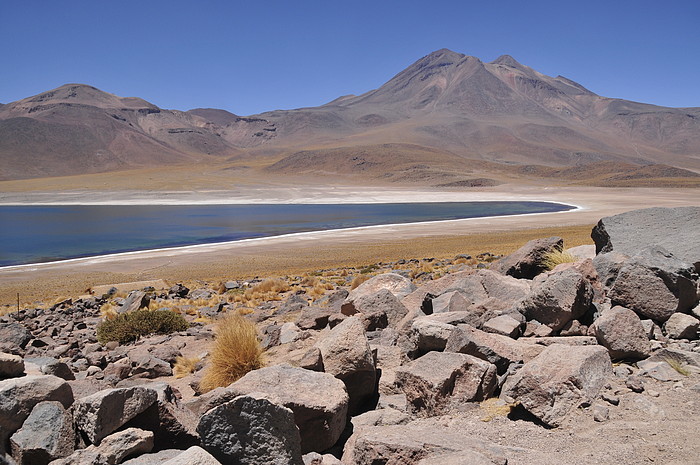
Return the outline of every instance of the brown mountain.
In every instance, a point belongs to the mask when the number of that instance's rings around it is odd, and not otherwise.
[[[644,179],[647,185],[657,178],[693,177],[700,168],[700,108],[669,108],[603,97],[566,78],[546,76],[505,55],[490,63],[444,49],[418,60],[379,88],[359,96],[345,96],[318,107],[268,112],[246,118],[218,109],[196,109],[185,112],[161,109],[139,98],[121,98],[84,85],[70,84],[40,95],[0,106],[0,178],[8,179],[59,175],[171,164],[240,162],[267,159],[263,172],[270,176],[301,174],[355,175],[362,177],[413,182],[422,180],[458,185],[465,176],[487,173],[577,180],[591,178],[627,183],[632,179]]]

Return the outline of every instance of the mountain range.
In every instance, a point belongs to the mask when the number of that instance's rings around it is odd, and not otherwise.
[[[165,110],[137,97],[119,97],[84,84],[67,84],[50,91],[0,106],[0,180],[36,178],[158,167],[199,165],[254,168],[268,177],[299,175],[349,177],[449,186],[488,185],[496,179],[525,177],[599,183],[605,185],[653,184],[657,181],[696,185],[700,174],[700,108],[670,108],[599,96],[565,77],[544,75],[505,54],[490,63],[443,48],[420,59],[378,88],[361,95],[342,96],[322,106],[241,116],[219,109]]]

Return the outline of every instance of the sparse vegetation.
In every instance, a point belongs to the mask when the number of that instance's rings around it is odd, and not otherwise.
[[[240,378],[250,371],[263,367],[263,351],[259,341],[255,325],[241,316],[235,314],[226,317],[219,322],[214,343],[210,355],[209,363],[205,369],[204,375],[200,384],[200,389],[205,392],[220,387],[227,386]]]
[[[364,282],[367,281],[370,277],[366,275],[358,275],[352,280],[350,288],[352,291]]]
[[[103,344],[112,341],[116,341],[121,344],[134,341],[141,337],[152,334],[169,334],[173,332],[186,330],[189,325],[182,315],[169,310],[158,310],[154,311],[146,309],[136,310],[137,311],[128,312],[106,320],[99,324],[96,329],[98,341]]]
[[[670,357],[665,359],[666,363],[668,363],[675,371],[684,376],[688,377],[691,373],[687,366],[679,360]]]
[[[574,255],[566,251],[556,250],[550,252],[543,257],[542,264],[547,270],[552,270],[558,265],[564,263],[572,263],[578,261],[578,258]]]
[[[176,378],[180,379],[194,372],[197,365],[201,360],[197,357],[188,357],[178,356],[175,363],[173,367],[173,371]]]

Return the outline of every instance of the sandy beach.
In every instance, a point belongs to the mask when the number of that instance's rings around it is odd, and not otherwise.
[[[82,292],[95,285],[159,278],[170,281],[248,278],[264,274],[280,275],[340,266],[354,266],[401,258],[448,257],[458,253],[507,253],[532,238],[555,234],[563,235],[569,247],[591,242],[587,236],[591,226],[603,217],[634,209],[658,206],[674,207],[698,204],[697,191],[690,189],[625,189],[501,186],[494,188],[465,192],[387,188],[328,187],[271,188],[240,191],[156,192],[121,191],[109,192],[40,192],[0,194],[0,205],[73,204],[222,204],[245,203],[357,203],[479,201],[500,200],[551,201],[578,206],[576,210],[564,212],[367,227],[342,230],[313,232],[219,244],[212,244],[128,253],[42,264],[0,268],[0,304],[15,304],[18,291],[23,302]]]

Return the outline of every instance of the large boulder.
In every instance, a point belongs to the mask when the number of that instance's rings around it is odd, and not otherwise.
[[[412,322],[411,331],[411,339],[418,353],[426,353],[432,351],[443,351],[450,336],[455,327],[454,325],[442,322],[428,316],[426,317],[418,317]]]
[[[401,425],[379,426],[364,426],[355,431],[346,444],[341,462],[346,465],[375,465],[379,464],[394,465],[445,464],[455,462],[444,462],[439,458],[449,455],[461,455],[466,461],[456,463],[479,465],[503,465],[507,463],[506,448],[475,437],[469,427],[457,427],[447,424],[443,417],[434,417],[415,421]],[[431,462],[421,462],[429,459],[436,459]]]
[[[316,345],[321,352],[325,372],[333,375],[345,384],[350,399],[349,412],[352,416],[364,409],[367,403],[371,401],[376,394],[377,382],[375,361],[368,343],[362,321],[357,317],[350,317],[332,329],[328,335]]]
[[[23,359],[17,355],[4,353],[0,352],[0,379],[16,377],[20,376],[24,373],[25,367]]]
[[[121,463],[125,458],[150,452],[153,448],[153,433],[135,428],[129,428],[105,437],[99,445],[91,445],[84,449],[78,449],[74,453],[67,457],[50,462],[50,465],[69,465],[80,464],[103,465],[112,465]]]
[[[295,424],[294,413],[290,409],[276,404],[254,394],[253,396],[241,396],[209,410],[200,418],[197,430],[201,438],[203,447],[221,462],[248,465],[266,464],[273,465],[303,465],[300,443],[299,430]]]
[[[632,310],[619,306],[604,310],[591,326],[590,330],[600,344],[607,348],[612,359],[637,359],[646,358],[650,352],[650,341],[639,317]]]
[[[343,314],[350,315],[358,313],[362,314],[366,318],[372,320],[382,320],[386,321],[385,325],[392,327],[396,327],[409,311],[406,308],[394,294],[387,289],[381,289],[375,293],[363,295],[355,299],[351,305],[345,305],[341,310]]]
[[[35,406],[41,402],[48,401],[56,401],[66,408],[70,407],[74,400],[71,386],[64,380],[54,376],[28,376],[0,381],[0,454],[10,436],[20,428]]]
[[[356,300],[362,297],[374,294],[383,289],[390,291],[395,296],[399,299],[401,299],[408,295],[417,288],[409,279],[394,273],[384,273],[369,279],[350,292],[341,308],[344,314],[351,314],[355,313],[352,309]]]
[[[430,352],[425,355],[409,363],[396,371],[396,384],[403,390],[411,410],[423,415],[432,416],[442,413],[451,402],[481,401],[490,396],[496,388],[496,366],[470,355],[454,353]]]
[[[517,279],[488,270],[470,270],[449,275],[432,282],[427,283],[401,301],[410,310],[407,318],[442,312],[449,313],[462,313],[465,317],[464,322],[479,327],[487,320],[505,313],[514,312],[515,305],[528,295],[531,285],[530,281]],[[457,311],[450,311],[454,309],[462,309]],[[410,328],[410,323],[406,326]]]
[[[698,335],[698,329],[700,326],[700,320],[690,315],[679,313],[673,313],[665,323],[663,327],[667,337],[674,339],[696,339]]]
[[[529,320],[535,320],[549,327],[554,331],[562,329],[569,321],[581,317],[590,307],[593,296],[593,291],[592,287],[580,272],[572,268],[561,271],[555,271],[539,276],[535,279],[531,292],[516,308]]]
[[[16,462],[21,465],[45,465],[53,460],[67,456],[73,453],[75,446],[75,433],[73,425],[73,418],[60,402],[52,401],[45,401],[36,405],[20,429],[10,438],[11,452]]]
[[[700,206],[671,208],[659,207],[631,211],[609,217],[602,218],[593,229],[591,235],[596,245],[596,253],[616,252],[631,256],[635,255],[642,248],[653,245],[662,247],[671,253],[681,261],[694,265],[697,271],[700,271],[700,237],[697,232],[700,227]]]
[[[179,393],[167,383],[151,383],[145,387],[157,392],[157,400],[148,408],[126,423],[126,427],[133,427],[154,432],[154,445],[157,450],[188,447],[199,443],[199,438],[196,432],[197,418],[191,411],[183,406],[178,397]]]
[[[519,343],[509,337],[485,332],[466,324],[461,324],[456,326],[450,334],[445,347],[445,351],[470,355],[486,361],[496,366],[499,375],[505,373],[511,363],[515,363],[523,361],[523,354]]]
[[[619,305],[629,308],[642,316],[660,322],[666,321],[673,313],[689,311],[698,301],[697,288],[698,277],[693,266],[683,262],[667,251],[655,246],[641,250],[623,264],[609,293],[609,297],[614,305]]]
[[[225,388],[218,388],[201,396],[188,405],[199,415],[238,396],[259,393],[263,394],[268,400],[291,409],[294,413],[295,422],[300,431],[302,453],[313,451],[320,452],[332,447],[339,438],[346,424],[348,408],[348,397],[344,383],[330,374],[316,372],[287,365],[277,365],[252,371]]]
[[[559,236],[539,239],[531,240],[515,252],[493,263],[490,267],[494,271],[517,278],[532,279],[539,274],[547,270],[543,262],[547,254],[556,251],[562,251],[563,247],[563,239]]]
[[[514,400],[544,423],[551,426],[558,426],[571,409],[583,402],[593,400],[612,374],[612,366],[608,352],[603,346],[571,346],[555,344],[548,347],[539,355],[527,363],[513,375],[508,377],[502,389],[501,396],[509,400]]]
[[[128,388],[107,389],[76,400],[73,409],[77,429],[82,432],[91,443],[99,445],[101,440],[138,415],[143,412],[156,402],[158,396],[155,390],[140,386]]]
[[[7,352],[14,354],[21,354],[23,349],[24,349],[32,338],[31,333],[22,324],[16,323],[0,323],[0,351]]]

